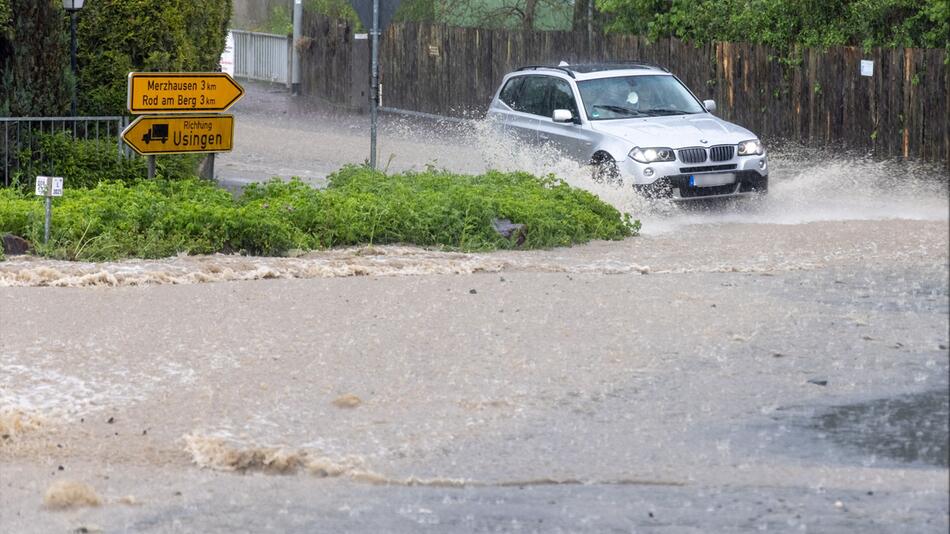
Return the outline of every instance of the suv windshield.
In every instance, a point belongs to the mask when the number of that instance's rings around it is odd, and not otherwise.
[[[700,104],[676,78],[666,75],[643,75],[639,76],[612,77],[581,81],[577,83],[589,120],[602,120],[641,117],[700,113],[706,111]]]

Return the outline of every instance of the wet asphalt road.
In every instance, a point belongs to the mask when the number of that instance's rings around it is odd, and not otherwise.
[[[383,247],[340,257],[319,253],[295,260],[204,258],[86,267],[39,261],[2,265],[0,279],[20,287],[0,287],[0,421],[8,430],[0,445],[0,529],[13,532],[232,532],[947,532],[948,524],[948,238],[946,184],[923,176],[891,196],[888,166],[865,161],[829,169],[818,180],[787,170],[761,205],[692,210],[639,204],[621,192],[599,191],[618,207],[635,210],[645,221],[644,237],[551,251],[454,256]],[[238,148],[218,169],[239,182],[276,165],[317,183],[336,166],[359,156],[360,119],[317,109],[318,125],[274,118],[283,95],[253,92],[247,107],[238,110]],[[480,170],[480,158],[451,158],[453,137],[396,121],[384,129],[383,148],[397,154],[392,168],[418,168],[442,154],[459,170]],[[43,494],[57,479],[79,480],[94,487],[103,504],[57,512],[43,506]],[[147,285],[127,285],[110,275],[122,271],[141,276]],[[268,151],[267,138],[289,145],[287,153]],[[36,287],[58,281],[69,287]]]

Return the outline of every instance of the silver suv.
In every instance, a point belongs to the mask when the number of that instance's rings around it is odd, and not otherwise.
[[[593,165],[594,180],[633,185],[647,195],[687,199],[734,196],[766,192],[768,187],[768,163],[764,146],[750,131],[711,115],[717,108],[712,100],[700,101],[680,80],[664,69],[646,64],[606,64],[568,65],[563,63],[559,66],[532,66],[522,68],[505,76],[488,110],[488,117],[507,134],[526,143],[552,146],[563,155]]]

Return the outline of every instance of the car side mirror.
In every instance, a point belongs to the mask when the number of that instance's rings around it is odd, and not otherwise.
[[[574,121],[574,117],[573,113],[569,110],[565,109],[554,109],[552,116],[553,121],[559,123],[566,123]]]
[[[714,100],[704,100],[703,103],[704,106],[709,113],[712,113],[714,112],[718,109]]]

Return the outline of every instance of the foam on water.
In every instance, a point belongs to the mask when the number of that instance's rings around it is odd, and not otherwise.
[[[472,254],[438,251],[402,246],[372,246],[314,252],[298,258],[266,258],[229,255],[185,256],[156,261],[140,260],[98,263],[57,261],[30,257],[23,257],[0,263],[0,286],[105,287],[204,283],[208,282],[273,279],[303,279],[360,276],[395,276],[463,274],[526,270],[544,272],[593,273],[617,274],[650,272],[648,267],[632,263],[605,260],[586,263],[555,261],[540,259],[506,257],[489,254]]]
[[[321,478],[345,478],[355,481],[383,485],[449,487],[461,487],[466,485],[465,479],[408,477],[404,478],[390,478],[368,469],[363,456],[351,455],[331,457],[306,449],[268,446],[242,445],[222,437],[197,434],[186,434],[182,439],[185,444],[184,450],[190,455],[194,464],[200,467],[221,471],[236,472],[258,471],[267,474],[289,474],[304,473]]]
[[[43,504],[47,509],[58,510],[82,507],[96,507],[102,505],[103,501],[92,486],[75,480],[57,480],[48,488],[43,498]]]
[[[607,480],[585,480],[570,478],[542,478],[499,480],[479,480],[447,476],[419,477],[412,475],[405,477],[388,476],[369,469],[365,458],[357,455],[330,457],[308,449],[268,446],[246,445],[218,436],[193,433],[182,437],[185,452],[190,455],[193,463],[199,467],[220,471],[244,473],[249,471],[284,475],[304,473],[321,478],[344,478],[357,482],[388,486],[460,488],[465,487],[519,487],[528,486],[594,484],[676,486],[683,484],[678,481],[630,478],[622,478]]]
[[[181,256],[160,260],[132,260],[98,263],[58,261],[34,257],[19,257],[0,263],[0,287],[114,287],[199,284],[216,282],[279,279],[307,279],[364,276],[412,276],[518,272],[610,275],[712,273],[720,272],[769,273],[814,270],[832,262],[863,261],[875,258],[887,261],[907,256],[934,257],[939,264],[947,253],[940,233],[922,235],[906,240],[900,225],[893,228],[880,221],[867,227],[846,223],[819,223],[800,232],[788,224],[789,232],[768,231],[768,235],[804,244],[803,238],[814,241],[805,248],[776,247],[761,236],[746,235],[740,223],[729,222],[726,215],[694,214],[696,220],[706,219],[706,224],[684,223],[684,217],[671,218],[667,230],[679,225],[677,233],[661,232],[617,244],[605,242],[564,249],[533,251],[502,251],[490,253],[460,253],[392,245],[314,251],[296,258],[254,257],[231,255]],[[865,233],[875,234],[875,241],[867,240]],[[705,227],[720,224],[722,229]]]
[[[40,429],[46,424],[46,418],[34,412],[24,410],[20,408],[0,407],[0,447],[7,441],[15,438],[20,435]]]

